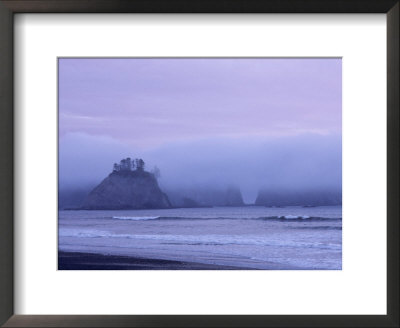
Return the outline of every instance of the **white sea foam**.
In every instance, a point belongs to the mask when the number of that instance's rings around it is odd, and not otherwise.
[[[126,216],[113,216],[113,219],[126,220],[132,220],[136,221],[145,220],[152,220],[157,219],[160,217],[158,216],[142,216],[138,217]]]
[[[177,235],[169,234],[165,235],[145,234],[118,234],[105,231],[93,230],[84,233],[74,230],[66,230],[59,234],[62,237],[89,238],[117,238],[139,240],[150,240],[167,243],[186,245],[244,245],[265,246],[305,248],[313,248],[337,250],[341,250],[341,245],[329,243],[313,242],[306,242],[282,240],[257,236],[246,236],[246,237],[239,235],[215,235],[211,234],[207,235]]]
[[[295,215],[287,215],[279,217],[282,219],[308,219],[311,217],[309,216],[304,216],[306,215],[301,216]]]
[[[72,229],[60,229],[59,233],[59,237],[67,237],[86,238],[97,238],[106,237],[110,236],[110,233],[104,231],[91,230],[83,231]]]

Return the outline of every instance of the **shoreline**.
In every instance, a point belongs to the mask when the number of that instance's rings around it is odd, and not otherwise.
[[[80,207],[76,208],[68,207],[62,208],[58,208],[58,211],[133,211],[154,210],[177,209],[190,209],[213,208],[223,208],[227,207],[227,208],[250,207],[273,208],[289,208],[293,207],[306,208],[314,208],[323,207],[342,206],[342,204],[330,205],[266,205],[246,204],[241,205],[220,205],[208,206],[182,207],[176,207],[154,208],[118,208],[112,209],[108,208],[104,209],[98,208],[95,209],[91,208],[84,208]]]
[[[78,252],[58,251],[58,270],[258,270],[253,268],[238,267],[213,264],[208,264],[192,262],[170,260],[147,258],[144,257],[116,255],[106,255],[94,253]]]

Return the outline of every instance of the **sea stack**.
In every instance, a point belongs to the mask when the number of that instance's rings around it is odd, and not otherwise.
[[[235,187],[230,187],[226,190],[225,201],[225,206],[242,206],[245,204],[244,203],[240,189]]]
[[[144,170],[144,161],[140,159],[135,162],[128,158],[121,161],[120,165],[114,163],[114,171],[90,192],[83,203],[82,209],[93,210],[109,210],[132,209],[149,209],[170,208],[171,204],[166,194],[161,191],[156,178],[156,174],[148,172]]]

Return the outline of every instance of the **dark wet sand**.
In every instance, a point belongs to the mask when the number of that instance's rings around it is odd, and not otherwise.
[[[153,259],[136,257],[105,255],[91,253],[69,252],[60,251],[58,254],[58,269],[61,270],[249,270],[249,268],[197,263],[157,259]]]

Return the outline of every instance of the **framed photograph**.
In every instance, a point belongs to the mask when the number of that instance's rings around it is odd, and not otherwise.
[[[241,326],[296,327],[305,326],[398,327],[399,165],[399,1],[355,1],[347,2],[291,0],[241,3],[101,1],[0,1],[1,17],[1,123],[1,237],[0,321],[5,327],[72,326]]]

